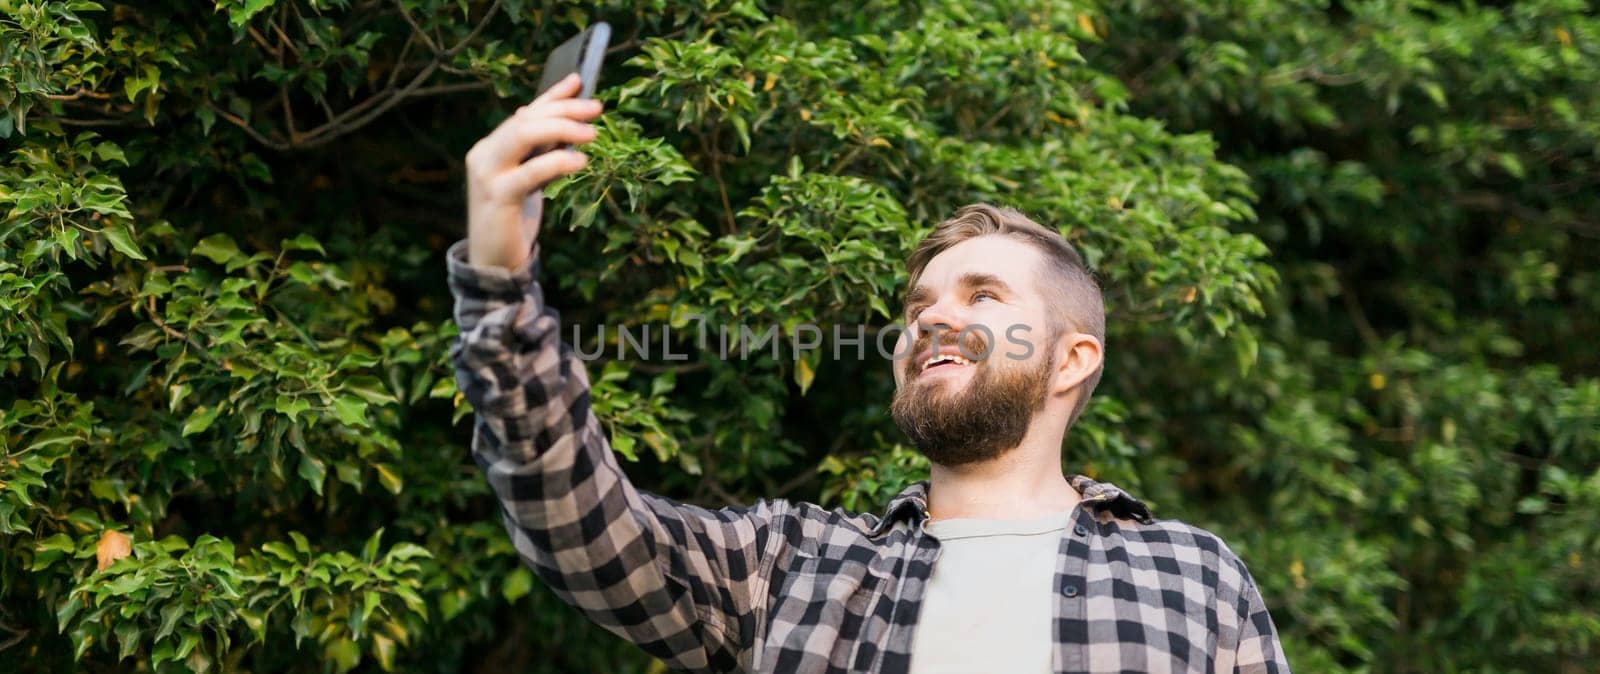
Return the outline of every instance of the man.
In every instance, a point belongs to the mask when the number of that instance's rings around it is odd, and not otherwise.
[[[522,162],[533,148],[590,142],[600,103],[573,98],[579,82],[571,77],[512,116],[468,152],[469,235],[449,250],[449,276],[462,335],[452,351],[460,386],[476,410],[473,455],[502,502],[505,524],[521,556],[556,593],[595,621],[677,668],[699,672],[953,672],[1288,671],[1271,619],[1244,564],[1215,536],[1178,522],[1153,520],[1146,506],[1109,484],[1062,474],[1059,453],[1065,432],[1083,408],[1101,372],[1104,319],[1099,292],[1075,251],[1057,234],[1009,210],[971,206],[940,226],[911,254],[903,347],[912,355],[895,361],[894,420],[932,463],[931,480],[905,489],[879,517],[778,500],[712,511],[636,490],[621,472],[590,406],[584,364],[560,339],[557,313],[545,305],[538,282],[537,218],[521,216],[523,198],[550,180],[580,170],[586,159],[575,151],[555,150]]]

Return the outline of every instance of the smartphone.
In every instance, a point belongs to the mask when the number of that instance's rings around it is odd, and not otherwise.
[[[541,94],[573,72],[579,73],[582,82],[579,98],[591,98],[595,89],[605,52],[608,46],[612,30],[607,22],[597,22],[553,50],[546,60],[537,94]]]
[[[578,98],[592,98],[596,87],[605,53],[611,36],[611,28],[607,22],[596,22],[552,51],[544,64],[540,83],[536,95],[540,95],[570,74],[575,72],[579,74],[581,82]],[[532,192],[524,199],[523,212],[525,216],[535,220],[539,218],[543,195],[540,189]],[[551,148],[541,148],[531,152],[525,161]]]

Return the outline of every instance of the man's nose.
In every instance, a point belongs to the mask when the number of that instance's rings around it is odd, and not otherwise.
[[[926,334],[940,341],[953,341],[956,334],[966,327],[966,321],[957,312],[952,310],[944,302],[930,306],[921,312],[916,321],[916,333],[919,337]]]

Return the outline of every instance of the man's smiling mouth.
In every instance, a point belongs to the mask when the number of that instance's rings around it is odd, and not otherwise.
[[[921,371],[926,371],[935,367],[949,365],[972,365],[974,361],[957,354],[937,354],[924,361],[921,367]]]

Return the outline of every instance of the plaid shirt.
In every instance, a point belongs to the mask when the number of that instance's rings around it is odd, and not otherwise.
[[[761,501],[752,506],[708,510],[635,489],[620,469],[591,406],[584,364],[560,338],[558,313],[545,305],[537,279],[538,251],[517,271],[467,265],[463,241],[448,252],[449,279],[461,334],[451,352],[460,388],[476,410],[472,454],[501,502],[505,525],[521,557],[551,589],[594,621],[676,668],[696,672],[907,672],[925,589],[941,547],[923,528],[927,518],[926,483],[914,484],[892,500],[881,517],[780,500]],[[1270,617],[1245,566],[1215,535],[1178,522],[1152,519],[1146,506],[1115,487],[1079,476],[1070,481],[1083,498],[1062,538],[1054,579],[1053,658],[1056,672],[1186,671],[1288,672]]]

